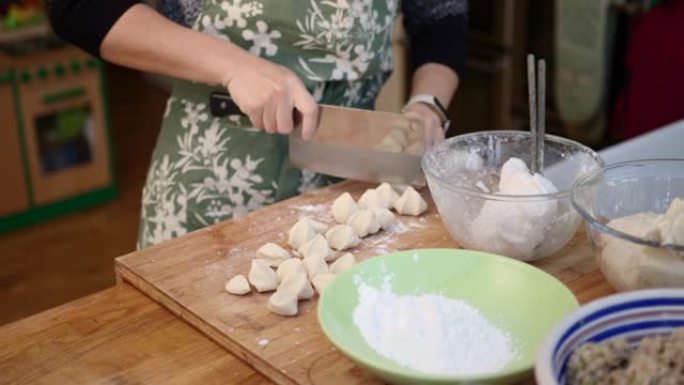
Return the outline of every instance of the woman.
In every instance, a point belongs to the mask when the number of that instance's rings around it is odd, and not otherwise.
[[[301,115],[304,137],[314,135],[318,102],[360,108],[372,108],[375,97],[392,69],[391,32],[400,6],[398,0],[168,0],[162,4],[168,19],[136,0],[97,2],[90,0],[48,0],[52,26],[59,36],[108,61],[140,70],[164,74],[177,79],[170,97],[144,189],[138,247],[143,248],[286,198],[325,182],[323,177],[310,172],[293,169],[288,166],[286,137],[293,129],[293,111]],[[465,56],[466,0],[403,0],[401,9],[412,49],[413,72],[411,93],[418,101],[407,104],[403,114],[422,121],[433,142],[443,139],[443,117],[426,95],[430,95],[447,106],[456,88]],[[226,89],[245,115],[219,119],[210,115],[207,106],[209,93]]]

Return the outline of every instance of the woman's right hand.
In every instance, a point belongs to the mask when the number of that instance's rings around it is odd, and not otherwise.
[[[250,119],[254,127],[264,130],[269,133],[289,134],[293,131],[296,110],[301,116],[302,128],[302,136],[306,139],[311,138],[315,132],[318,115],[318,106],[302,82],[293,72],[286,68],[263,59],[248,54],[248,58],[241,63],[223,83],[237,105]]]

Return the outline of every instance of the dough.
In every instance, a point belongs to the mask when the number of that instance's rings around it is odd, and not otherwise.
[[[327,239],[331,248],[340,251],[355,247],[360,243],[360,239],[358,237],[356,233],[350,226],[346,225],[337,225],[328,230],[326,234]]]
[[[240,274],[235,276],[228,281],[225,286],[225,290],[230,293],[236,295],[243,295],[251,292],[251,289],[247,280],[245,276]]]
[[[350,216],[358,211],[358,206],[354,200],[348,192],[345,192],[336,199],[333,204],[331,209],[332,215],[337,222],[342,224],[346,223],[349,217]]]
[[[269,266],[273,267],[277,267],[284,261],[291,258],[290,253],[279,245],[272,243],[267,243],[257,250],[257,257],[260,259],[265,261]]]
[[[288,242],[291,247],[295,249],[299,249],[303,245],[312,239],[318,234],[325,231],[326,226],[309,218],[303,217],[291,229],[289,235]],[[322,229],[322,231],[317,231]]]
[[[389,209],[377,206],[373,206],[368,209],[373,212],[379,223],[382,229],[387,229],[390,224],[395,220],[395,216]]]
[[[403,129],[399,128],[395,128],[389,132],[387,136],[382,139],[375,148],[380,151],[390,152],[397,153],[401,153],[406,146],[408,142],[407,133]]]
[[[318,233],[314,238],[305,244],[300,247],[298,251],[304,258],[312,256],[316,256],[325,259],[325,261],[330,261],[334,259],[334,252],[329,246],[328,242],[324,236]]]
[[[399,194],[394,190],[390,184],[386,183],[382,183],[380,186],[375,189],[380,204],[379,207],[389,208],[393,207],[397,199],[399,199]]]
[[[315,256],[311,256],[303,259],[303,264],[309,279],[313,279],[316,275],[328,273],[329,269],[323,257]]]
[[[336,278],[336,274],[327,273],[329,274],[323,274],[315,276],[312,280],[312,284],[316,291],[320,296],[328,285]]]
[[[300,300],[313,298],[314,292],[309,280],[305,274],[295,274],[284,279],[276,291],[286,291],[296,293],[297,297]]]
[[[371,210],[367,209],[363,209],[358,212],[350,217],[348,221],[348,225],[355,231],[357,236],[363,238],[370,234],[375,234],[380,230],[381,226],[380,222],[375,216]]]
[[[263,292],[275,290],[278,285],[278,281],[276,273],[269,266],[266,262],[258,259],[253,259],[252,261],[250,270],[248,276],[249,282],[256,288],[258,292]]]
[[[315,220],[309,217],[304,217],[301,219],[305,219],[308,220],[314,229],[317,233],[325,233],[329,226],[324,223]]]
[[[427,204],[420,194],[416,190],[409,186],[404,192],[399,199],[395,202],[394,207],[397,212],[402,215],[406,215],[417,216],[423,213],[427,208]]]
[[[374,206],[386,207],[379,197],[375,189],[367,189],[364,193],[360,198],[357,205],[361,208],[366,208]]]
[[[340,274],[353,266],[356,262],[354,255],[350,253],[346,253],[341,257],[330,265],[330,273],[335,274]]]
[[[684,245],[684,199],[676,198],[671,202],[667,211],[658,222],[658,229],[660,233],[660,240],[662,244]]]
[[[296,292],[288,291],[284,291],[278,290],[270,297],[268,302],[267,307],[270,311],[279,315],[288,316],[293,316],[297,314],[298,310],[298,297]]]
[[[306,275],[307,274],[303,264],[302,260],[295,258],[291,258],[291,259],[284,261],[278,268],[276,272],[277,278],[280,283],[287,278],[293,275],[300,274]]]

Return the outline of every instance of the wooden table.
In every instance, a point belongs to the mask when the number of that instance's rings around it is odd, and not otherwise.
[[[0,383],[240,383],[245,384],[268,383],[267,379],[188,325],[122,281],[117,287],[0,328]],[[215,292],[214,276],[209,276],[182,290],[164,283],[179,276],[174,271],[184,266],[197,269],[197,265],[209,271],[225,263],[219,255],[249,241],[244,234],[251,227],[281,229],[294,218],[277,219],[272,214],[279,211],[286,212],[294,205],[312,204],[319,205],[344,191],[352,191],[357,194],[368,186],[358,183],[347,183],[309,194],[258,211],[238,220],[225,222],[168,243],[120,258],[118,262],[119,273],[130,272],[122,277],[135,284],[182,318],[188,321],[270,377],[281,383],[330,384],[313,375],[310,366],[301,367],[303,376],[277,376],[284,366],[278,366],[279,354],[271,355],[260,352],[238,350],[244,341],[220,338],[215,332],[223,325],[201,325],[195,318],[204,311],[211,311],[211,306],[182,308],[184,298],[191,297],[201,289]],[[537,265],[562,280],[583,303],[612,292],[591,256],[584,234],[580,232],[559,254],[540,261]],[[397,242],[396,246],[402,249],[417,247],[455,247],[433,212],[424,219],[428,226],[418,240]],[[358,378],[360,383],[369,380],[365,374],[354,373],[357,369],[336,352],[323,369],[328,380],[331,372],[340,371],[340,378]],[[142,279],[162,289],[145,288]],[[319,343],[330,344],[322,337],[315,337]],[[235,264],[244,264],[246,260],[237,259]],[[195,258],[193,253],[201,253],[202,259]],[[174,254],[168,251],[176,246]]]

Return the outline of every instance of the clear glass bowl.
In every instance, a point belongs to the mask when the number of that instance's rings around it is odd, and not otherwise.
[[[557,187],[558,193],[535,195],[505,195],[496,193],[501,166],[511,157],[519,157],[529,166],[531,155],[531,133],[523,131],[487,131],[453,137],[433,147],[424,154],[422,164],[430,190],[443,222],[453,239],[465,248],[485,251],[526,261],[533,261],[547,256],[561,249],[574,235],[581,221],[570,201],[570,189],[578,177],[603,166],[603,162],[593,150],[574,141],[550,135],[546,135],[544,157],[546,166],[543,175]]]
[[[572,203],[586,222],[587,231],[598,263],[606,279],[616,290],[623,291],[644,288],[667,287],[684,287],[684,244],[662,244],[659,238],[658,222],[675,198],[684,199],[684,159],[657,159],[618,163],[591,173],[580,179],[572,190]]]

